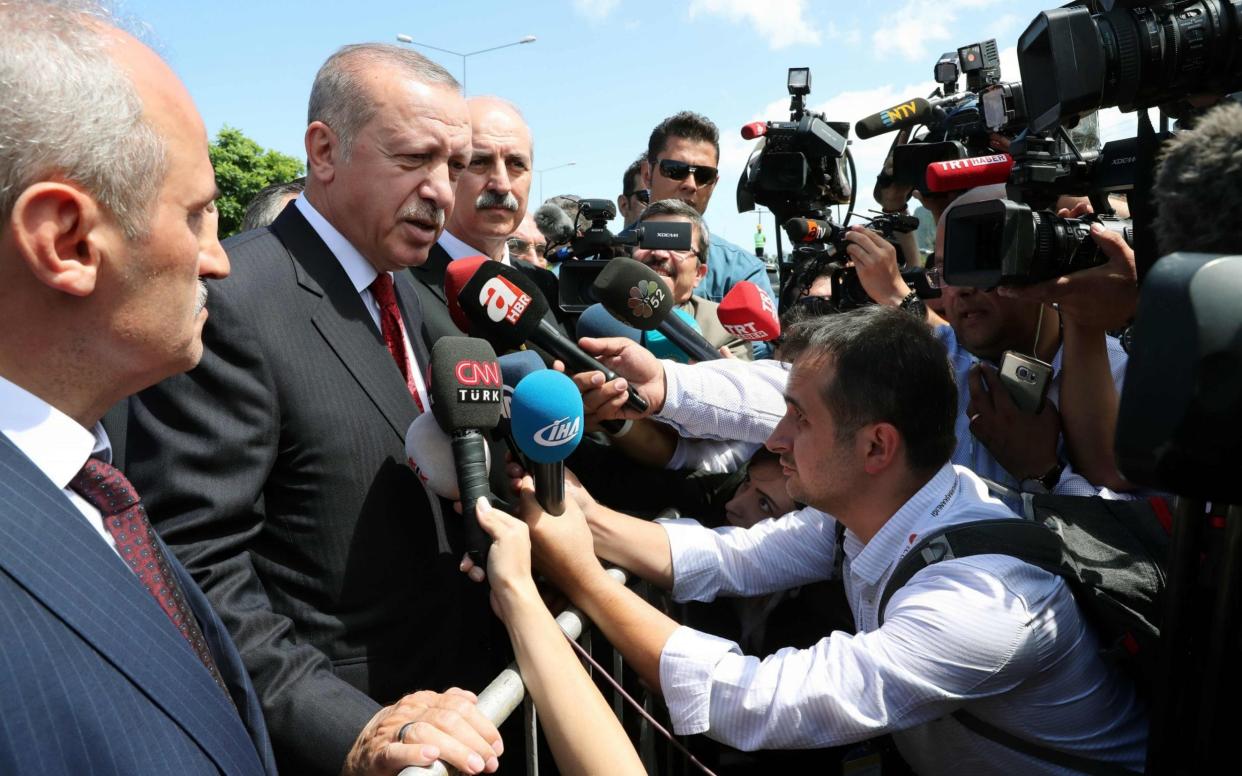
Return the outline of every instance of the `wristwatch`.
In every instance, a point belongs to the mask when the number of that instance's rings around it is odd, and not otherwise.
[[[1046,472],[1042,476],[1025,478],[1019,483],[1019,488],[1022,492],[1033,493],[1051,493],[1060,481],[1064,468],[1064,463],[1057,462]]]
[[[926,317],[925,305],[915,290],[911,290],[898,304],[899,309],[907,311],[921,319]]]

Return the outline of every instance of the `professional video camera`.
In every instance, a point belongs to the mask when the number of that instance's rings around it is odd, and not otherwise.
[[[581,199],[575,223],[588,219],[591,223],[572,239],[570,247],[559,249],[556,259],[560,259],[558,304],[567,313],[579,313],[598,301],[593,296],[591,286],[606,262],[615,256],[618,248],[639,247],[655,250],[687,250],[691,248],[693,226],[688,223],[663,221],[638,224],[615,235],[608,228],[608,223],[617,216],[615,204],[609,199]]]
[[[1159,106],[1166,115],[1181,116],[1190,104],[1185,99],[1193,95],[1223,95],[1242,88],[1242,51],[1237,44],[1242,33],[1242,0],[1095,0],[1090,3],[1042,11],[1020,36],[1017,49],[1030,128],[1039,133],[1060,124],[1072,124],[1082,115],[1104,107],[1118,106],[1123,111]]]

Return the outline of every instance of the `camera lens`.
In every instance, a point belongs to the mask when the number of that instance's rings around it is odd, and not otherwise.
[[[1028,382],[1034,382],[1034,376],[1030,369],[1025,366],[1019,366],[1016,370],[1016,374],[1019,379]]]

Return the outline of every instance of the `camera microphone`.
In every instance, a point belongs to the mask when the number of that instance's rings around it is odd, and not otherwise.
[[[929,163],[926,172],[926,180],[928,191],[935,193],[971,189],[981,186],[1006,183],[1014,164],[1013,158],[1007,154],[990,155]]]
[[[859,120],[854,126],[856,137],[865,140],[889,132],[919,125],[932,115],[933,107],[927,99],[915,98]]]
[[[647,265],[632,259],[620,257],[611,260],[594,281],[592,289],[608,310],[632,327],[646,331],[657,330],[695,361],[715,360],[721,358],[719,352],[685,321],[673,313],[674,301],[664,280]]]
[[[766,122],[752,122],[745,125],[741,128],[741,135],[744,140],[753,140],[765,136],[767,132],[767,126]]]
[[[534,212],[533,217],[536,226],[543,235],[549,244],[560,244],[567,243],[575,237],[575,228],[573,222],[563,209],[553,204],[543,204]]]
[[[811,243],[829,241],[837,238],[841,232],[840,228],[828,221],[803,218],[794,218],[785,222],[784,227],[791,240],[796,243]]]
[[[770,296],[752,282],[743,280],[735,283],[719,304],[717,315],[720,322],[726,330],[735,336],[748,341],[771,341],[780,336],[781,328],[776,306]]]

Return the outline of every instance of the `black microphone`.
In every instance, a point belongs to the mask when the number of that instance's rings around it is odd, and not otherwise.
[[[719,352],[684,320],[673,313],[674,302],[666,282],[647,265],[632,259],[618,257],[609,261],[591,286],[596,296],[606,308],[629,326],[646,331],[657,330],[694,360],[707,361],[723,358]]]
[[[600,371],[609,383],[618,377],[613,371],[585,352],[545,318],[549,308],[546,300],[532,281],[521,271],[496,262],[485,262],[459,292],[458,304],[472,324],[472,332],[486,339],[501,350],[514,350],[529,341],[563,362],[570,373]],[[626,407],[644,414],[649,408],[648,403],[631,384]]]
[[[433,345],[430,369],[430,389],[433,413],[438,424],[452,438],[451,445],[461,500],[468,552],[474,562],[484,569],[491,540],[478,524],[475,503],[482,497],[491,498],[487,464],[487,443],[483,433],[497,426],[501,414],[503,385],[500,366],[493,348],[484,340],[466,337],[442,337]]]
[[[570,242],[575,237],[575,230],[574,223],[563,209],[553,204],[542,204],[532,216],[536,226],[543,235],[549,244],[562,244]]]
[[[933,106],[925,98],[915,98],[859,120],[854,126],[855,134],[861,139],[868,139],[889,132],[919,125],[932,115]]]

